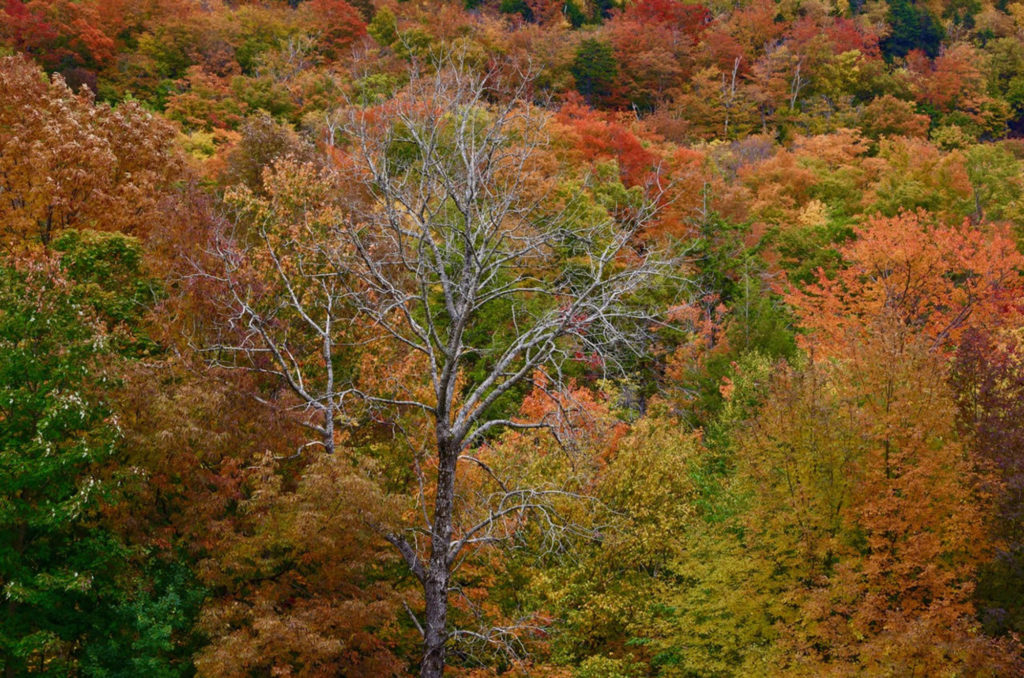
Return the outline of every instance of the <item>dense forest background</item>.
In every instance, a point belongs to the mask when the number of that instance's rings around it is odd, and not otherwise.
[[[1024,136],[1024,5],[1003,0],[761,0],[691,4],[673,0],[266,0],[4,0],[0,5],[0,659],[3,675],[120,677],[441,675],[636,678],[643,676],[1024,676]]]

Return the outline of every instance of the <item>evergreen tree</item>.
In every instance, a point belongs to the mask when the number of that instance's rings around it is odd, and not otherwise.
[[[888,18],[891,28],[891,34],[881,42],[882,53],[890,60],[894,57],[902,57],[912,50],[919,49],[932,58],[938,55],[944,35],[941,25],[926,9],[918,7],[909,0],[891,0]]]
[[[581,41],[571,68],[571,72],[575,79],[577,90],[592,104],[597,101],[611,96],[618,71],[618,64],[612,47],[607,43],[593,38]]]

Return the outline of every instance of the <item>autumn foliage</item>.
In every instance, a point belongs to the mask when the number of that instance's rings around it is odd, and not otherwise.
[[[896,217],[871,220],[858,234],[853,242],[839,249],[847,265],[831,279],[821,270],[815,283],[794,292],[789,299],[815,336],[815,345],[833,354],[849,350],[864,338],[864,334],[888,323],[900,324],[928,339],[932,346],[956,345],[965,328],[999,326],[1020,313],[1019,301],[1022,291],[1021,271],[1024,261],[1006,230],[994,227],[987,232],[966,222],[958,226],[928,225],[926,215],[906,213]]]
[[[991,1],[689,2],[678,0],[208,0],[0,0],[0,674],[14,676],[205,678],[364,676],[615,678],[687,676],[1024,676],[1024,49],[1024,4]]]

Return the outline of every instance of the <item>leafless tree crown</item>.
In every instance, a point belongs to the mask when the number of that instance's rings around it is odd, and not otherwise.
[[[273,374],[292,392],[324,447],[333,452],[336,425],[347,423],[353,405],[417,410],[429,417],[435,436],[423,449],[436,459],[436,477],[428,478],[418,465],[424,526],[405,535],[392,530],[387,535],[425,588],[424,675],[440,675],[445,644],[454,639],[507,639],[508,633],[447,631],[446,613],[452,573],[465,547],[505,540],[526,514],[539,516],[554,535],[567,530],[554,506],[566,492],[554,487],[523,487],[494,473],[471,449],[487,435],[503,428],[551,428],[552,420],[527,421],[494,412],[497,401],[539,371],[554,403],[564,405],[562,367],[582,355],[607,373],[621,369],[624,354],[642,351],[653,317],[637,300],[647,286],[669,272],[669,263],[635,247],[637,231],[653,216],[658,196],[625,207],[613,217],[588,205],[584,194],[569,195],[552,174],[546,112],[528,102],[529,80],[521,75],[476,75],[450,60],[441,67],[414,73],[408,85],[391,100],[373,107],[351,106],[335,115],[338,146],[330,169],[281,165],[267,175],[267,196],[242,193],[240,219],[218,240],[213,257],[221,267],[213,276],[224,291],[224,334],[212,349],[223,364]],[[358,342],[364,351],[380,344],[415,355],[424,368],[415,384],[402,375],[376,374],[371,381],[339,366]],[[460,520],[455,468],[460,460],[488,471],[496,490],[475,495],[474,508]],[[429,534],[429,549],[416,537]]]

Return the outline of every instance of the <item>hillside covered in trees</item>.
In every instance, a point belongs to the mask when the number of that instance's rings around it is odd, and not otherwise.
[[[0,672],[7,677],[515,676],[574,678],[805,676],[1024,676],[1024,5],[1008,0],[423,0],[2,0],[0,25]]]

